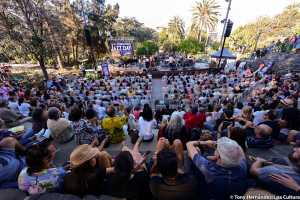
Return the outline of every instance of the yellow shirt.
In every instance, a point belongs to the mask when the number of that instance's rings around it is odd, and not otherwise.
[[[111,143],[114,144],[122,142],[125,138],[125,133],[124,135],[123,127],[127,122],[127,118],[126,116],[118,117],[120,116],[117,116],[113,117],[107,117],[103,119],[102,124],[103,129],[111,136]]]

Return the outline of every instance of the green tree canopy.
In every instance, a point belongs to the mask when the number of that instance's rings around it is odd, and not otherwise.
[[[248,53],[253,51],[257,48],[261,48],[268,45],[273,41],[281,40],[285,38],[290,37],[297,32],[297,27],[299,27],[300,17],[300,4],[292,4],[285,9],[282,13],[273,17],[260,17],[255,21],[239,27],[232,33],[229,42],[230,48],[231,48],[237,51],[243,49],[242,53]]]
[[[196,37],[200,42],[202,35],[203,31],[207,32],[212,31],[214,30],[218,22],[218,16],[221,14],[219,13],[220,5],[215,1],[217,0],[202,0],[198,2],[196,2],[196,4],[192,10],[192,16],[193,16],[192,20],[192,24],[190,30],[190,35],[192,36],[196,36]]]
[[[191,38],[188,38],[184,40],[179,44],[179,51],[186,54],[190,54],[195,55],[199,53],[204,51],[204,45],[203,43],[199,43],[199,41],[195,39]]]
[[[146,27],[143,23],[141,23],[137,20],[134,18],[130,18],[127,17],[123,18],[119,18],[113,27],[115,32],[115,36],[120,37],[130,37],[134,38],[136,42],[143,42],[149,40],[156,40],[157,38],[157,34],[155,30],[151,28]]]
[[[169,22],[167,27],[162,27],[159,33],[159,44],[163,51],[164,50],[166,52],[174,52],[178,50],[178,47],[180,43],[185,37],[185,33],[184,26],[185,28],[184,22],[180,17],[176,16],[169,21]]]
[[[158,53],[159,48],[156,42],[152,41],[145,41],[143,42],[138,44],[136,51],[136,54],[140,56],[147,55],[145,56],[150,56],[156,53],[157,51]]]

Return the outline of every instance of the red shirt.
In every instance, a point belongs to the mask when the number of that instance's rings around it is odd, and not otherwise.
[[[202,128],[204,127],[204,123],[206,120],[206,118],[205,113],[200,113],[194,114],[190,112],[189,112],[185,114],[183,118],[184,118],[185,122],[185,125],[188,130],[190,130],[194,128]]]

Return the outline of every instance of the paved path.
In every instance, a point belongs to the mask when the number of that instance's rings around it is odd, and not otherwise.
[[[157,100],[163,100],[164,97],[163,94],[162,86],[163,88],[163,83],[162,79],[153,79],[152,82],[152,97],[151,95],[152,101],[152,105],[154,105],[154,102]]]

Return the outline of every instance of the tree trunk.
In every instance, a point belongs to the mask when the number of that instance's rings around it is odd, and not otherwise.
[[[78,44],[76,44],[75,49],[75,57],[74,60],[75,58],[75,63],[78,63]]]
[[[39,64],[45,79],[46,80],[48,80],[49,79],[47,70],[44,62],[44,59],[41,55],[40,58],[37,60],[39,60]]]
[[[200,43],[201,42],[202,32],[202,30],[199,30],[198,32],[197,39]]]
[[[255,43],[254,49],[254,53],[257,49],[258,43],[261,36],[261,33],[258,33]]]
[[[209,40],[209,33],[207,31],[207,36],[205,45],[205,49],[207,47]]]
[[[202,37],[201,39],[202,35],[202,27],[203,29],[202,22],[199,30],[198,29],[198,34],[197,38],[200,43],[202,39]]]
[[[58,55],[61,53],[58,53],[57,57],[56,55],[57,61],[57,63],[59,68],[63,68],[62,59],[61,60],[61,55]]]

